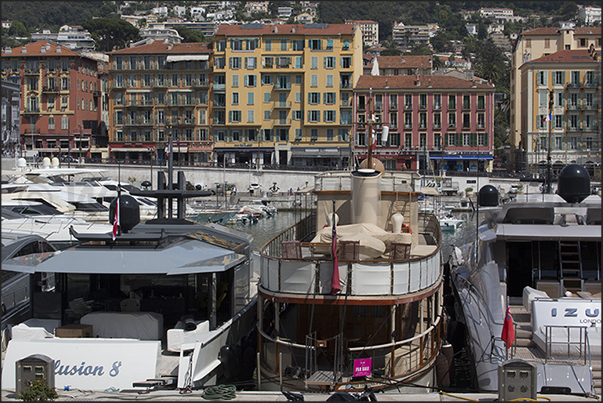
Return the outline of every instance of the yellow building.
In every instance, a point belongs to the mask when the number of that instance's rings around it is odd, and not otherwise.
[[[561,50],[525,63],[520,67],[522,92],[521,103],[527,107],[521,111],[521,142],[526,148],[524,163],[530,172],[542,175],[546,173],[550,146],[550,158],[553,174],[557,173],[568,163],[580,163],[594,176],[600,161],[601,146],[600,139],[600,62],[594,60],[588,50]]]
[[[577,27],[573,28],[543,27],[523,32],[518,36],[512,51],[512,59],[510,93],[510,139],[512,152],[511,157],[515,164],[515,169],[519,171],[524,170],[522,154],[526,151],[525,145],[520,143],[521,138],[527,137],[525,133],[521,133],[521,115],[527,106],[521,103],[522,97],[521,75],[520,68],[526,62],[563,50],[572,50],[581,49],[588,50],[592,44],[599,52],[601,48],[601,27]]]
[[[220,25],[214,37],[213,128],[215,161],[233,164],[315,166],[344,166],[349,163],[350,149],[349,139],[352,128],[352,90],[362,72],[362,36],[360,30],[350,24],[284,24],[278,25],[248,24],[244,25]]]

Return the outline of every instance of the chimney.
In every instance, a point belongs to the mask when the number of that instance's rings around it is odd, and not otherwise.
[[[278,28],[275,24],[274,29],[274,33],[278,33]]]
[[[418,76],[417,74],[416,79],[414,82],[415,86],[420,86],[421,84],[419,78],[419,74]]]
[[[22,54],[26,54],[27,52],[26,48],[24,45],[21,50],[21,51]]]
[[[62,50],[60,45],[57,45],[56,49],[56,53],[62,53]]]

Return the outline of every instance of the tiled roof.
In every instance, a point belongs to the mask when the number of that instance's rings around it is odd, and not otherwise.
[[[557,52],[526,62],[526,64],[533,63],[579,63],[592,62],[596,63],[590,55],[588,50],[562,50]]]
[[[380,68],[430,68],[431,66],[430,59],[431,61],[431,56],[427,55],[407,55],[403,56],[377,56],[377,61]]]
[[[108,52],[109,55],[120,54],[179,54],[202,53],[209,53],[210,51],[208,44],[199,42],[174,44],[163,41],[155,41],[152,43]]]
[[[262,35],[276,35],[291,34],[293,28],[295,34],[304,35],[324,35],[353,34],[355,29],[354,24],[324,24],[326,28],[306,28],[305,24],[280,24],[276,25],[266,24],[262,25],[258,23],[258,28],[242,28],[242,25],[219,25],[218,29],[214,36],[219,35],[257,36]],[[319,24],[311,24],[312,27]]]
[[[386,87],[397,89],[427,89],[430,85],[432,89],[468,89],[475,86],[478,89],[494,89],[494,86],[489,84],[483,84],[469,80],[464,80],[457,77],[416,75],[390,76],[378,76],[362,75],[359,79],[355,89],[382,89]],[[419,85],[416,85],[417,76],[419,79]]]
[[[40,41],[17,47],[11,49],[11,53],[8,53],[4,50],[2,50],[2,57],[21,56],[19,57],[34,56],[80,56],[80,54],[73,51],[68,48],[46,40],[40,40]],[[25,47],[27,53],[22,53],[22,48]],[[45,53],[42,52],[42,47],[45,47]],[[60,48],[60,53],[57,53],[57,48]],[[49,43],[49,47],[45,46]]]

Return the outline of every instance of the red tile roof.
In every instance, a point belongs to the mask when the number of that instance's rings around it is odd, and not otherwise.
[[[430,85],[432,89],[468,89],[474,87],[478,89],[494,89],[494,86],[489,84],[483,84],[470,80],[466,80],[454,77],[426,75],[380,76],[361,75],[357,83],[356,89],[382,89],[387,86],[391,89],[427,89]],[[419,85],[416,85],[417,76],[419,79]]]
[[[377,61],[380,68],[430,68],[431,66],[430,59],[431,61],[431,56],[427,55],[407,55],[403,56],[377,56]]]
[[[245,36],[276,35],[291,34],[294,28],[295,34],[306,35],[313,35],[317,36],[324,35],[353,34],[355,29],[354,24],[325,24],[326,28],[306,28],[306,24],[280,24],[276,25],[266,24],[258,28],[242,28],[242,25],[219,25],[217,32],[213,36],[220,35]]]
[[[80,56],[80,54],[73,51],[68,48],[56,44],[45,40],[41,40],[39,41],[22,46],[12,48],[10,53],[8,53],[4,50],[2,50],[2,57],[21,56],[19,57],[34,56]],[[26,53],[22,53],[22,49],[24,46],[26,50]],[[43,54],[41,50],[43,46],[45,48],[45,52]],[[60,53],[57,53],[57,48],[60,48]],[[45,45],[49,44],[49,48]]]
[[[543,62],[552,63],[581,63],[590,62],[597,63],[590,55],[588,50],[584,50],[563,50],[526,62],[526,64],[533,63],[539,63]]]
[[[164,41],[155,41],[152,43],[108,52],[109,55],[120,54],[180,54],[203,53],[208,53],[211,51],[207,43],[196,42],[190,43],[171,44]]]

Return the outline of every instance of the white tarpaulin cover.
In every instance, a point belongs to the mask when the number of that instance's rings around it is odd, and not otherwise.
[[[169,62],[181,61],[198,60],[209,60],[209,55],[205,54],[197,55],[190,54],[192,55],[169,55],[166,57],[166,61]]]

